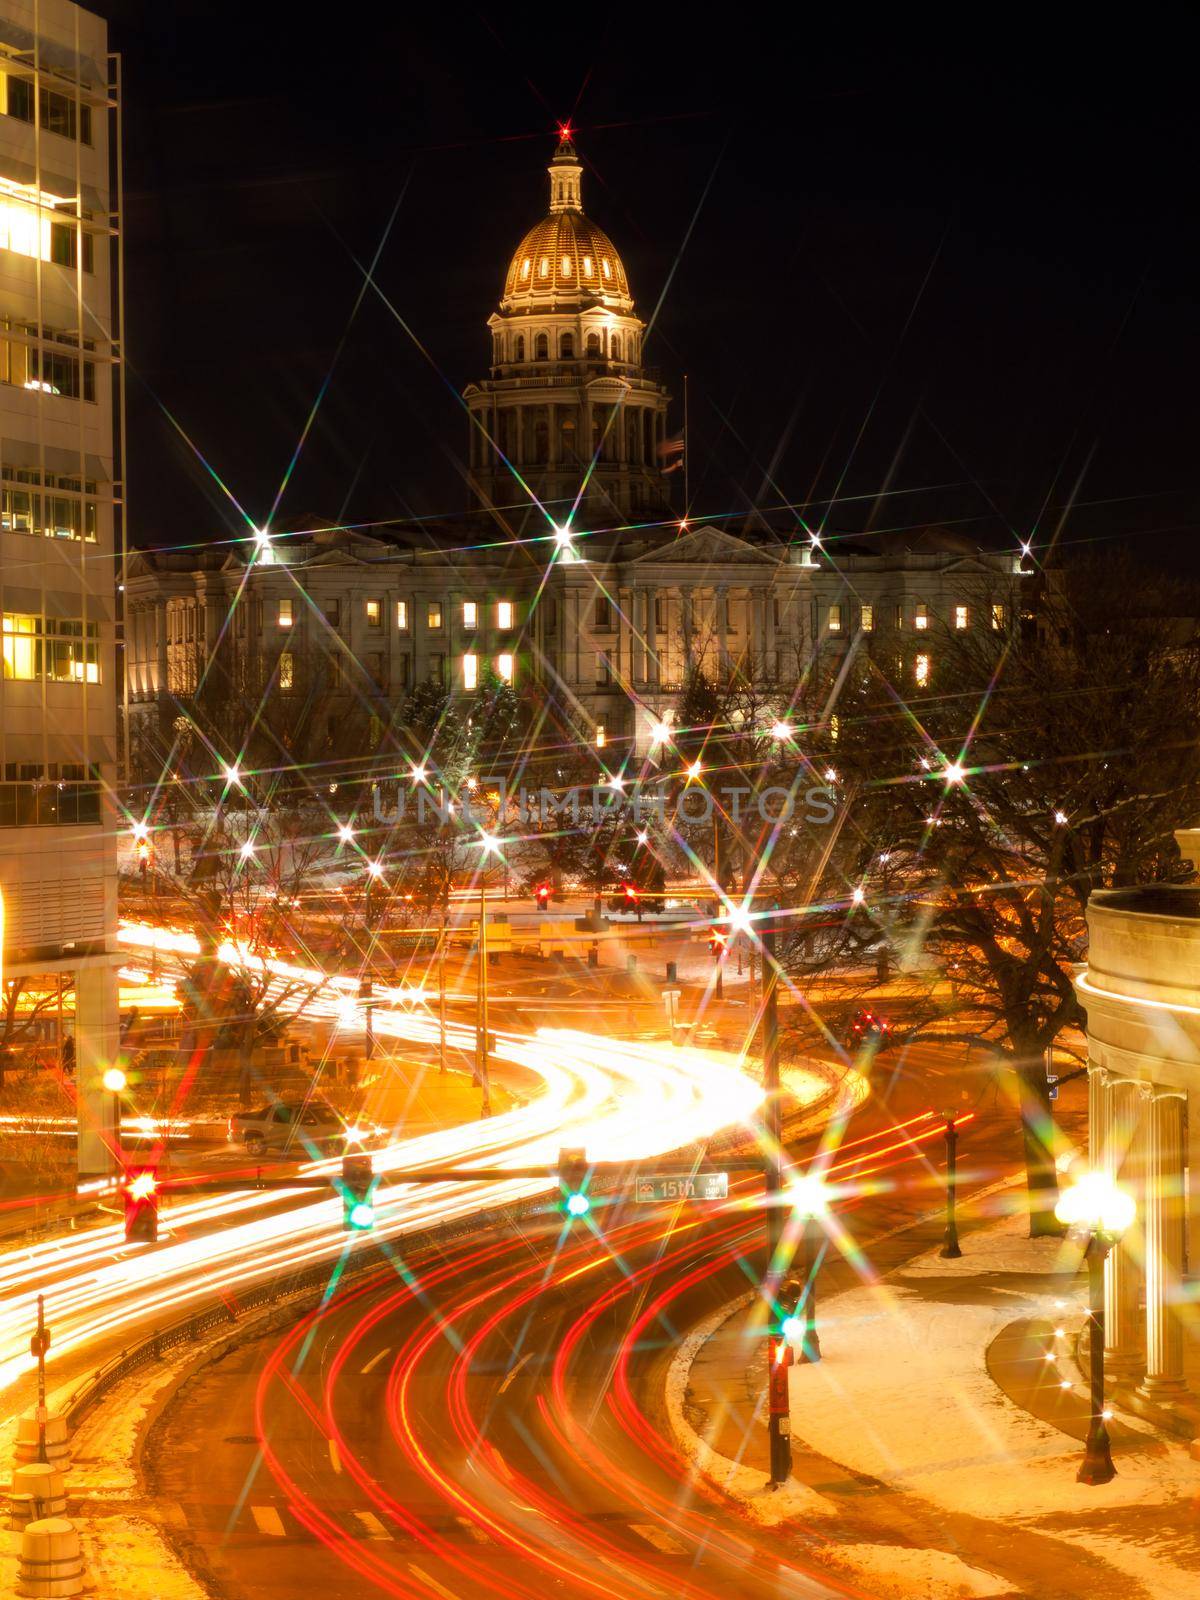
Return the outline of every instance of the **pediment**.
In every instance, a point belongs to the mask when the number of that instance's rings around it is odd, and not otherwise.
[[[735,536],[708,524],[690,530],[670,543],[638,557],[631,565],[638,566],[693,566],[709,563],[747,563],[775,568],[779,562],[771,554]]]

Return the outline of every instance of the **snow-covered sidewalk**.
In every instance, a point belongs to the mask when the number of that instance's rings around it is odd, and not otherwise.
[[[819,1308],[823,1361],[791,1372],[791,1413],[799,1482],[776,1496],[763,1496],[762,1474],[724,1460],[689,1430],[677,1391],[691,1361],[676,1364],[672,1427],[699,1470],[759,1517],[804,1529],[809,1548],[874,1594],[920,1597],[1011,1595],[1131,1600],[1189,1600],[1200,1591],[1200,1463],[1136,1418],[1117,1418],[1116,1480],[1099,1488],[1076,1483],[1081,1443],[1013,1402],[988,1372],[988,1350],[999,1333],[1016,1322],[1044,1321],[1051,1384],[1081,1390],[1071,1337],[1086,1313],[1077,1244],[1050,1239],[1028,1240],[1019,1215],[965,1236],[960,1260],[942,1260],[935,1250],[914,1258],[878,1282],[834,1295]],[[864,1479],[877,1485],[879,1514],[899,1508],[925,1532],[926,1550],[895,1542],[896,1519],[879,1524],[879,1544],[862,1543]],[[840,1500],[833,1463],[855,1477],[859,1500]],[[694,1334],[693,1357],[707,1334],[730,1331],[729,1316]]]

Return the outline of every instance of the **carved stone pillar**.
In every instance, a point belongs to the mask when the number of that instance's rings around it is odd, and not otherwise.
[[[1092,1066],[1089,1076],[1089,1128],[1091,1165],[1136,1194],[1140,1214],[1144,1206],[1138,1164],[1138,1133],[1141,1102],[1140,1088],[1132,1082],[1110,1079],[1103,1069]],[[1105,1265],[1105,1367],[1115,1379],[1134,1380],[1144,1372],[1143,1338],[1144,1329],[1140,1306],[1143,1258],[1142,1221],[1140,1217],[1108,1255]]]
[[[1183,1333],[1177,1310],[1181,1294],[1183,1244],[1183,1098],[1180,1092],[1146,1088],[1142,1112],[1144,1139],[1144,1212],[1146,1300],[1146,1370],[1141,1390],[1147,1398],[1160,1402],[1183,1397],[1188,1392],[1183,1373]]]

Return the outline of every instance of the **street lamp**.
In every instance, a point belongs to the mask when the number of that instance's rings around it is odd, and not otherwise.
[[[943,1245],[939,1253],[942,1258],[949,1259],[961,1258],[962,1254],[958,1238],[956,1213],[955,1209],[957,1183],[956,1166],[957,1130],[954,1110],[944,1112],[944,1134],[946,1149],[946,1225]]]
[[[1105,1420],[1104,1383],[1104,1263],[1110,1249],[1119,1241],[1134,1220],[1137,1208],[1133,1197],[1101,1172],[1085,1172],[1063,1192],[1054,1211],[1059,1221],[1069,1228],[1087,1232],[1088,1240],[1085,1255],[1088,1264],[1090,1361],[1090,1416],[1084,1458],[1077,1474],[1077,1481],[1094,1486],[1107,1483],[1116,1475]]]
[[[480,864],[480,897],[478,955],[476,1074],[482,1093],[481,1115],[491,1116],[489,1055],[488,1046],[487,944],[486,923],[486,881],[483,868],[489,855],[501,856],[501,846],[498,836],[482,831],[478,843],[484,854]]]
[[[802,1329],[797,1328],[798,1344],[797,1360],[811,1363],[820,1362],[821,1353],[816,1324],[816,1294],[820,1249],[817,1223],[827,1215],[829,1206],[829,1190],[819,1173],[809,1172],[793,1180],[787,1188],[787,1198],[794,1215],[801,1220],[804,1249],[804,1292],[802,1296],[803,1316],[798,1305],[795,1321],[804,1323]]]

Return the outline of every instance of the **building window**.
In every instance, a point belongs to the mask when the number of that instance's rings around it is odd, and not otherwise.
[[[833,604],[828,607],[828,632],[840,632],[842,628],[842,608],[840,604]]]
[[[384,655],[380,652],[372,652],[367,655],[367,672],[373,687],[378,693],[387,694],[387,675]]]
[[[334,652],[327,657],[328,688],[330,693],[341,693],[343,688],[343,663],[340,653]]]
[[[531,258],[527,257],[523,259],[520,271],[520,276],[522,281],[528,281],[531,271]]]
[[[473,601],[465,601],[463,605],[463,627],[473,630],[477,625],[477,603]]]
[[[33,681],[40,677],[40,652],[41,618],[35,615],[3,613],[3,678],[21,681]]]
[[[548,256],[542,256],[539,262],[539,275],[542,279],[549,277],[550,265]]]
[[[607,656],[601,653],[596,656],[596,685],[601,686],[609,686],[612,681],[610,662]]]
[[[431,653],[429,660],[429,681],[441,687],[445,688],[445,656],[441,653]]]
[[[548,360],[549,352],[548,334],[539,332],[535,337],[534,359],[538,361]]]
[[[396,623],[399,631],[407,631],[409,627],[409,609],[407,600],[398,600],[396,604]]]
[[[325,619],[329,626],[335,629],[340,626],[340,599],[331,599],[325,603],[324,610]]]
[[[574,338],[572,332],[564,332],[560,337],[560,358],[566,360],[570,360],[574,358]]]
[[[613,609],[611,601],[607,596],[601,595],[596,598],[594,606],[594,624],[597,629],[605,631],[611,630],[613,626]]]
[[[382,602],[377,599],[368,599],[365,603],[367,625],[371,628],[380,628],[382,619]]]
[[[955,605],[954,612],[955,629],[960,630],[964,630],[968,628],[969,624],[969,607],[963,604]]]
[[[410,655],[402,654],[397,659],[397,679],[398,687],[405,690],[409,689],[411,677]]]
[[[294,689],[295,675],[294,654],[290,651],[282,651],[279,658],[278,681],[280,692],[289,693]]]
[[[873,631],[874,625],[873,604],[863,604],[861,608],[861,627],[863,632],[869,633]]]
[[[591,255],[585,255],[582,260],[582,269],[584,278],[590,278],[593,274],[593,265]]]
[[[518,335],[515,340],[514,357],[515,361],[522,362],[525,360],[525,340],[524,335]]]
[[[599,358],[601,351],[599,334],[595,332],[589,332],[586,341],[586,356],[593,358]]]
[[[597,724],[595,731],[595,745],[597,749],[603,749],[606,745],[606,729],[604,724]]]
[[[928,612],[926,604],[922,602],[918,602],[915,608],[914,619],[914,626],[917,631],[925,631],[928,627]]]
[[[611,279],[612,273],[609,258],[603,256],[602,261],[602,271],[605,279]]]
[[[928,684],[930,673],[930,657],[926,654],[919,654],[915,657],[914,668],[915,682],[920,686],[924,686]]]
[[[991,620],[993,630],[999,631],[1003,630],[1005,623],[1005,608],[1003,604],[999,603],[993,603],[991,607]]]
[[[656,633],[666,632],[667,627],[667,602],[665,597],[656,596],[654,603],[654,628]]]
[[[476,654],[468,653],[463,656],[463,686],[465,690],[471,691],[477,689],[478,679],[478,663]]]
[[[895,628],[902,631],[904,618],[903,605],[898,603],[895,607],[894,616]]]
[[[278,626],[288,628],[293,627],[293,604],[290,598],[279,600],[277,611],[277,620]]]
[[[513,623],[513,603],[508,601],[499,601],[497,607],[497,624],[499,629],[504,630],[512,629]]]
[[[49,259],[54,263],[73,270],[82,263],[83,271],[91,275],[94,271],[94,236],[73,223],[52,223],[50,227],[50,248]]]
[[[432,601],[428,603],[427,616],[427,625],[430,631],[436,631],[442,629],[442,606],[440,602]]]
[[[621,354],[621,346],[619,336],[614,332],[610,338],[610,356],[612,360],[616,361],[620,360]]]
[[[565,279],[569,278],[571,274],[571,257],[567,254],[563,254],[560,260],[560,276]]]
[[[514,663],[514,656],[509,653],[501,653],[497,659],[497,671],[498,675],[504,683],[511,685],[513,681]]]

